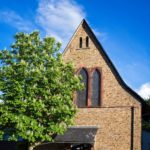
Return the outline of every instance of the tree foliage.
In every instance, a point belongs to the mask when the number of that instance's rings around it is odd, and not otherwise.
[[[1,93],[0,97],[1,101],[0,106],[0,138],[3,139],[5,133],[8,137],[8,140],[12,140],[17,141],[20,137],[30,143],[30,145],[34,145],[37,142],[52,141],[55,135],[64,133],[67,127],[73,123],[73,118],[76,112],[76,108],[73,104],[73,92],[82,88],[78,77],[74,75],[74,70],[72,64],[65,64],[59,51],[61,44],[56,42],[54,38],[48,37],[40,39],[38,32],[34,32],[29,34],[19,33],[15,35],[15,42],[11,46],[11,50],[0,50],[0,60],[1,64],[0,69],[0,89]]]
[[[150,130],[150,120],[144,121],[146,120],[143,120],[142,125],[143,129]]]
[[[143,129],[145,129],[150,130],[150,117],[145,118],[147,119],[143,118],[142,125]],[[149,106],[150,104],[150,97],[147,99],[145,99],[145,101]]]
[[[145,100],[148,105],[150,105],[150,96],[149,98]]]

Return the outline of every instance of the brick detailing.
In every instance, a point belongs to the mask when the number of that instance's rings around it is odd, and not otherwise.
[[[97,67],[91,68],[87,68],[83,66],[81,67],[78,69],[77,68],[76,74],[78,75],[81,69],[82,69],[86,70],[88,78],[88,91],[87,95],[88,93],[87,98],[87,107],[91,107],[92,95],[92,88],[93,74],[95,70],[99,70],[98,71],[100,74],[100,88],[99,94],[100,92],[99,102],[99,106],[96,107],[100,107],[101,105],[102,94],[102,90],[101,89],[102,89],[101,85],[102,87],[102,82],[101,73],[102,75],[101,69]],[[76,94],[75,92],[74,101],[76,101],[77,95],[76,96],[77,92]]]

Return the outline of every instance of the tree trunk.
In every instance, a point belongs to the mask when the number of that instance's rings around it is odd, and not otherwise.
[[[33,150],[34,146],[30,146],[29,145],[28,150]]]
[[[37,146],[41,144],[41,142],[36,142],[38,143],[30,144],[29,142],[28,149],[28,150],[32,150]]]

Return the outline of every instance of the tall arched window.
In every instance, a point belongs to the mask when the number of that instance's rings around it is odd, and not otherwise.
[[[86,107],[87,105],[87,100],[88,86],[88,78],[87,71],[86,70],[82,68],[79,73],[79,75],[83,76],[82,77],[82,81],[80,82],[84,83],[84,89],[80,91],[77,92],[77,106],[80,107]]]
[[[92,83],[92,94],[91,105],[92,107],[99,106],[100,106],[100,87],[101,77],[100,72],[96,69],[93,74],[93,77],[92,80],[93,78]]]
[[[79,48],[82,48],[82,37],[80,37],[79,40]]]
[[[87,35],[86,40],[86,47],[89,47],[89,37]]]

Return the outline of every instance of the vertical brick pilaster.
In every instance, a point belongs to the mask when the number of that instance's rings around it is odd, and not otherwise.
[[[92,85],[91,87],[92,83],[92,78],[91,69],[88,69],[88,101],[87,106],[90,107],[91,107],[92,91]]]

